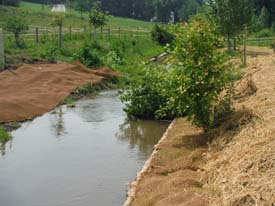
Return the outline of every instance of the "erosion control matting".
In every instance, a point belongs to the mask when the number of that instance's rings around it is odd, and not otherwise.
[[[119,76],[119,74],[107,68],[89,69],[80,64],[75,64],[62,63],[58,64],[26,64],[18,65],[14,70],[7,70],[0,73],[0,122],[22,121],[25,120],[30,119],[43,114],[49,111],[59,105],[61,101],[77,88],[88,83],[100,83],[103,79]]]

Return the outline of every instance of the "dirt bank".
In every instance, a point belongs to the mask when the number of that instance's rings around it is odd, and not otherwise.
[[[156,150],[155,152],[149,161],[147,166],[143,173],[139,175],[138,182],[134,182],[132,185],[132,190],[130,190],[129,197],[125,205],[138,206],[147,206],[155,205],[159,206],[178,205],[195,205],[199,206],[208,205],[208,199],[203,196],[201,178],[203,174],[201,168],[204,163],[206,149],[200,139],[202,132],[201,130],[197,129],[184,119],[176,119],[173,123],[165,135],[164,139],[156,146]]]
[[[77,88],[88,83],[93,83],[97,84],[106,79],[119,76],[119,74],[107,68],[89,69],[80,64],[75,64],[61,63],[59,64],[22,64],[11,70],[7,70],[0,73],[0,123],[3,122],[22,121],[36,117],[45,113],[56,107],[64,98]]]
[[[275,206],[275,200],[275,117],[275,60],[272,50],[254,47],[249,49],[248,67],[244,69],[246,77],[236,85],[237,89],[234,104],[236,111],[230,115],[219,127],[206,135],[183,119],[177,119],[167,133],[165,139],[157,146],[157,150],[152,157],[150,163],[139,177],[138,182],[134,182],[129,199],[126,205],[137,206],[209,206]]]

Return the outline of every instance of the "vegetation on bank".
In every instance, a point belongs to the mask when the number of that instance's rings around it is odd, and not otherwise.
[[[11,134],[10,136],[9,132],[7,132],[5,128],[0,125],[0,143],[4,143],[8,142],[11,138]]]
[[[78,61],[90,68],[93,67],[107,66],[120,72],[124,73],[124,77],[120,81],[127,84],[131,78],[136,78],[141,73],[138,66],[141,62],[146,61],[152,57],[162,52],[163,48],[155,42],[148,36],[143,35],[139,36],[121,34],[120,36],[106,35],[99,33],[95,36],[93,28],[107,24],[107,26],[114,25],[118,27],[124,25],[131,28],[140,27],[145,27],[149,28],[154,24],[147,22],[127,19],[117,18],[106,16],[99,8],[96,16],[92,16],[85,12],[82,19],[79,12],[71,9],[68,14],[61,16],[57,16],[50,12],[49,7],[42,10],[40,5],[22,2],[20,7],[0,7],[5,12],[0,12],[3,17],[5,29],[13,33],[13,37],[5,35],[5,52],[7,65],[10,65],[23,62],[56,62],[60,61],[65,62],[73,62]],[[38,25],[48,25],[55,27],[56,25],[69,26],[71,22],[75,22],[78,26],[85,25],[89,25],[85,31],[80,33],[62,34],[62,47],[60,48],[60,43],[57,34],[40,33],[38,41],[28,39],[28,36],[20,36],[24,31],[32,20],[35,20],[31,23]],[[14,14],[10,17],[10,12]],[[59,23],[55,22],[60,19]]]
[[[57,38],[53,38],[48,36],[44,36],[39,43],[31,42],[22,40],[24,45],[23,49],[15,47],[14,38],[12,37],[7,39],[5,45],[6,59],[8,64],[18,63],[22,61],[31,63],[37,61],[43,61],[54,62],[58,61],[67,62],[72,62],[79,61],[88,67],[94,67],[107,66],[120,72],[124,73],[123,81],[127,82],[133,77],[137,76],[141,73],[139,65],[142,62],[147,60],[163,51],[162,47],[147,37],[138,37],[124,36],[120,39],[117,37],[110,36],[112,37],[98,35],[95,43],[91,33],[87,33],[82,35],[72,35],[74,36],[65,35],[63,39],[63,44],[62,48],[59,48],[57,42]]]
[[[151,32],[152,38],[127,36],[114,37],[101,35],[97,36],[91,28],[85,33],[74,35],[64,34],[62,47],[57,42],[56,36],[45,35],[40,38],[38,43],[23,41],[19,49],[12,38],[7,39],[8,43],[6,48],[8,62],[16,56],[29,56],[33,58],[41,58],[52,61],[61,61],[70,62],[79,61],[88,67],[108,66],[125,74],[121,81],[125,85],[131,84],[123,90],[122,100],[127,104],[125,110],[130,117],[144,118],[167,119],[183,116],[188,116],[197,125],[207,129],[213,126],[220,117],[230,111],[230,100],[231,94],[230,92],[221,99],[219,94],[223,91],[231,91],[233,71],[226,64],[228,59],[224,53],[218,49],[223,46],[224,37],[228,38],[228,48],[231,49],[230,38],[247,34],[247,28],[251,21],[253,11],[250,3],[244,0],[238,5],[233,5],[229,1],[224,4],[223,0],[210,3],[209,8],[193,18],[189,24],[182,23],[172,26],[162,26],[156,25]],[[95,4],[92,13],[86,23],[95,28],[105,24],[107,15]],[[164,63],[152,64],[141,63],[164,50],[163,46],[166,46],[165,50],[169,54],[169,58]],[[227,16],[223,13],[230,7],[234,7]],[[65,24],[66,17],[59,26]]]
[[[211,127],[214,123],[216,115],[213,107],[219,103],[219,96],[220,92],[226,89],[230,86],[230,72],[225,64],[227,59],[225,55],[217,49],[220,45],[222,39],[216,33],[216,29],[214,25],[204,20],[195,20],[186,25],[178,25],[171,28],[170,31],[176,38],[171,45],[167,47],[167,52],[169,53],[168,66],[147,67],[145,66],[143,70],[144,74],[142,79],[137,82],[132,82],[131,86],[124,90],[122,98],[126,105],[125,110],[129,116],[162,119],[171,119],[176,117],[187,116],[197,125],[206,128]]]

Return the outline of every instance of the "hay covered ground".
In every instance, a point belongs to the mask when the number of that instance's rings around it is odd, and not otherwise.
[[[166,139],[157,146],[157,151],[152,158],[150,165],[146,171],[142,174],[139,182],[135,183],[136,191],[129,205],[136,206],[221,206],[275,206],[275,200],[275,57],[271,50],[262,48],[249,47],[248,66],[242,70],[246,73],[244,78],[236,84],[236,96],[234,100],[235,112],[228,116],[218,128],[206,134],[191,125],[184,119],[177,119],[172,127],[168,132]]]
[[[76,89],[89,83],[99,84],[105,79],[119,76],[120,74],[107,68],[89,69],[82,65],[77,63],[76,64],[60,63],[58,64],[22,64],[17,66],[13,69],[6,70],[0,73],[0,123],[8,122],[21,121],[34,118],[47,112],[54,108]]]

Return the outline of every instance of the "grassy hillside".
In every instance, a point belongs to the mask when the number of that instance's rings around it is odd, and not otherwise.
[[[15,15],[19,16],[25,19],[30,25],[35,26],[51,26],[51,21],[55,13],[51,11],[51,7],[46,5],[43,9],[41,4],[38,4],[26,2],[22,2],[19,7],[8,7],[0,6],[0,23],[4,23],[8,16]],[[154,23],[147,22],[131,19],[115,17],[110,16],[107,26],[114,27],[129,28],[138,27],[151,29]],[[64,26],[67,27],[71,26],[72,27],[82,27],[88,25],[88,14],[86,13],[81,14],[81,13],[77,11],[72,9],[68,9],[65,15],[66,15]]]

